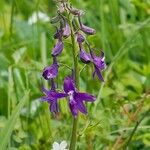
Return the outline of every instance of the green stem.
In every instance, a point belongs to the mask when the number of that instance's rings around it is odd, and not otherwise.
[[[150,107],[144,114],[139,121],[137,121],[135,126],[131,134],[130,133],[129,139],[128,139],[126,144],[123,149],[124,150],[126,150],[130,143],[132,139],[132,138],[136,131],[138,127],[145,118],[146,117],[147,117],[150,111]]]
[[[72,46],[73,62],[73,68],[74,74],[75,84],[78,89],[79,89],[79,77],[78,64],[76,56],[77,56],[76,48],[75,44],[75,40],[73,27],[71,17],[70,19],[70,15],[68,15],[68,19],[71,30],[71,38]],[[73,121],[72,133],[71,138],[70,146],[69,150],[75,150],[76,146],[77,134],[77,130],[78,118],[74,118]]]

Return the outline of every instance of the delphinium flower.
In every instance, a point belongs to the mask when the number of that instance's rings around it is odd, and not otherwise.
[[[83,63],[87,63],[86,64],[91,62],[92,64],[93,62],[94,68],[93,77],[93,79],[96,73],[98,77],[101,81],[105,81],[104,80],[102,76],[101,71],[105,69],[106,67],[104,52],[101,51],[101,55],[99,57],[95,55],[93,49],[92,51],[88,42],[86,42],[86,43],[88,47],[90,52],[88,54],[83,48],[83,43],[85,40],[84,36],[83,35],[78,33],[77,36],[77,41],[79,46],[80,54],[80,58]]]
[[[47,80],[55,78],[58,74],[58,64],[56,58],[57,57],[53,57],[53,64],[50,66],[45,67],[42,74],[43,78]]]
[[[92,62],[93,62],[95,70],[93,74],[93,78],[94,77],[96,73],[98,77],[101,81],[104,81],[103,77],[101,73],[101,71],[105,69],[106,68],[105,57],[103,52],[101,52],[101,55],[99,57],[97,56],[91,51]]]
[[[56,27],[56,33],[54,34],[54,38],[56,41],[56,43],[51,51],[51,55],[53,58],[53,64],[44,68],[42,75],[44,79],[51,81],[51,89],[49,90],[43,87],[42,90],[45,95],[42,99],[42,101],[47,101],[50,107],[50,111],[54,114],[59,112],[58,100],[61,99],[63,101],[67,100],[70,111],[75,120],[76,120],[79,113],[87,114],[87,109],[85,106],[85,102],[94,102],[96,99],[96,97],[88,93],[79,91],[79,77],[78,59],[75,57],[79,55],[82,62],[86,64],[93,64],[94,69],[93,76],[94,77],[96,73],[98,77],[101,81],[104,81],[101,71],[106,68],[104,52],[101,52],[101,56],[97,56],[91,48],[89,43],[86,37],[94,35],[96,32],[96,30],[92,28],[87,26],[81,21],[81,17],[84,15],[84,11],[72,7],[68,0],[56,0],[58,3],[58,8],[56,16],[52,18],[50,22]],[[72,51],[72,55],[68,57],[72,60],[73,67],[71,68],[72,74],[71,76],[65,74],[64,80],[63,89],[59,89],[59,93],[56,85],[55,87],[56,81],[55,77],[59,78],[58,70],[61,64],[59,63],[60,57],[63,52],[64,46],[65,41],[68,37],[71,42],[70,50]],[[76,139],[76,130],[77,126],[76,121],[74,121],[73,133],[70,145],[70,149],[73,150],[75,149],[75,141],[74,136]],[[78,47],[74,46],[77,44],[79,49],[75,49]],[[55,146],[59,146],[56,143]],[[87,51],[87,46],[88,48],[89,51]],[[68,52],[65,53],[68,54]]]
[[[57,92],[55,88],[55,84],[53,79],[51,79],[51,88],[52,89],[48,90],[43,87],[42,88],[43,93],[44,91],[45,96],[40,99],[43,101],[47,101],[49,103],[50,107],[49,107],[51,112],[54,114],[58,113],[59,111],[58,102],[57,104],[58,99],[65,97],[67,95],[65,93],[61,93]]]
[[[91,61],[91,57],[89,53],[88,55],[83,48],[82,43],[83,43],[85,39],[84,40],[84,36],[79,33],[77,33],[77,41],[79,46],[80,54],[80,58],[83,63],[89,63]]]
[[[87,111],[85,106],[84,105],[84,101],[87,102],[94,102],[96,98],[92,95],[88,93],[83,93],[78,91],[75,86],[74,80],[70,77],[69,76],[65,78],[64,81],[64,90],[66,94],[67,98],[68,96],[69,103],[68,101],[70,109],[74,117],[76,117],[78,115],[78,111],[83,112],[81,113],[87,114]]]
[[[57,103],[58,99],[65,97],[69,98],[68,99],[68,101],[69,107],[73,116],[76,117],[78,113],[78,111],[82,112],[83,114],[87,114],[87,111],[85,106],[84,105],[84,101],[87,102],[94,102],[96,98],[92,95],[87,93],[83,93],[78,91],[75,86],[74,80],[70,77],[69,76],[64,79],[64,92],[62,93],[57,92],[55,89],[55,87],[53,79],[52,78],[51,83],[52,85],[51,90],[46,90],[43,86],[42,90],[45,94],[46,96],[42,98],[43,101],[47,101],[50,105],[50,110],[52,113],[56,113],[59,112],[58,104]]]

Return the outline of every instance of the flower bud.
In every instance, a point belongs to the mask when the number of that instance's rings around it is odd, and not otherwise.
[[[50,66],[45,67],[42,74],[43,78],[47,80],[55,78],[58,74],[58,65],[55,63]]]
[[[67,22],[65,26],[63,29],[63,37],[68,38],[70,36],[71,32],[70,28]]]
[[[57,44],[55,46],[52,51],[52,56],[57,56],[62,52],[64,45],[62,41],[60,40],[58,40]]]
[[[82,24],[81,25],[81,29],[85,34],[92,35],[96,33],[95,29],[89,27]]]
[[[58,29],[54,35],[54,39],[57,39],[61,40],[62,39],[62,35],[63,31],[62,29]]]
[[[83,63],[87,63],[91,62],[91,58],[90,54],[86,53],[83,49],[81,45],[79,46],[80,48],[80,58]]]
[[[78,33],[77,34],[77,42],[79,43],[83,43],[85,40],[84,36],[82,34]]]

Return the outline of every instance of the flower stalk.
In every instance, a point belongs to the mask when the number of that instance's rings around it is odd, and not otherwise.
[[[73,28],[72,21],[69,14],[68,15],[68,19],[71,31],[71,39],[72,47],[73,61],[74,67],[73,65],[74,76],[75,84],[78,89],[79,89],[79,77],[78,68],[78,64],[76,56],[76,49],[75,40]],[[73,119],[73,123],[71,137],[70,145],[69,150],[75,150],[77,137],[77,131],[78,117],[74,118]]]
[[[51,56],[53,57],[53,61],[52,65],[50,65],[44,68],[42,75],[45,80],[51,81],[51,88],[50,90],[43,87],[42,90],[45,96],[40,99],[49,103],[49,108],[53,115],[56,115],[60,111],[58,101],[62,98],[67,97],[69,107],[73,117],[73,122],[71,138],[69,150],[76,150],[77,133],[78,119],[79,112],[84,113],[82,114],[87,114],[87,110],[85,106],[85,102],[94,102],[96,99],[96,97],[88,93],[79,91],[79,77],[78,56],[82,62],[86,64],[92,63],[95,68],[94,75],[97,74],[98,78],[103,82],[101,71],[105,69],[104,55],[103,51],[100,56],[96,56],[94,50],[90,49],[90,53],[87,53],[84,44],[86,44],[85,37],[91,35],[95,34],[96,30],[87,26],[82,23],[80,18],[83,14],[83,11],[73,8],[67,0],[58,1],[58,10],[56,16],[52,18],[51,23],[54,24],[57,30],[53,37],[57,41],[52,50]],[[73,65],[71,69],[71,73],[64,78],[63,90],[60,92],[57,88],[56,79],[59,75],[59,64],[60,57],[63,52],[64,46],[64,42],[67,38],[71,38],[71,46]]]

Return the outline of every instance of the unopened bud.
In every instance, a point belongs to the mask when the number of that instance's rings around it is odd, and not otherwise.
[[[62,52],[64,45],[62,41],[58,40],[57,44],[55,46],[52,51],[52,56],[57,56]]]
[[[77,42],[79,43],[83,43],[85,39],[83,35],[79,33],[77,33]]]
[[[81,29],[85,34],[92,35],[96,33],[95,29],[89,27],[82,24],[81,25]]]
[[[67,22],[65,26],[63,29],[63,37],[67,38],[68,37],[70,36],[71,32],[70,28]]]

